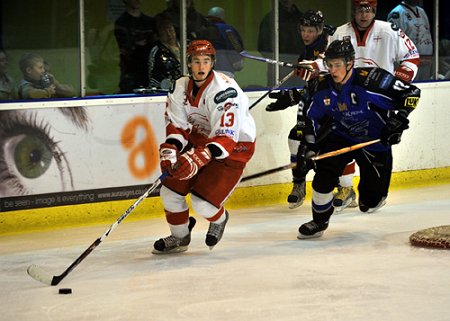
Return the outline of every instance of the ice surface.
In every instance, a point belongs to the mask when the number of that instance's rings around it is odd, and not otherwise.
[[[415,231],[433,226],[450,225],[450,185],[391,191],[387,205],[378,212],[366,215],[353,208],[333,217],[322,239],[296,240],[299,225],[310,220],[310,202],[295,210],[289,210],[286,204],[270,207],[233,210],[222,240],[211,252],[203,242],[209,224],[196,214],[197,222],[188,252],[169,256],[150,254],[154,240],[168,235],[168,227],[163,219],[123,223],[73,271],[56,287],[46,286],[34,280],[25,273],[30,264],[37,264],[53,275],[60,275],[109,226],[100,226],[0,237],[0,320],[77,320],[209,320],[243,320],[247,321],[276,320],[318,320],[367,321],[371,320],[450,321],[450,251],[410,247],[407,237]],[[72,288],[73,293],[69,295],[57,294],[60,287]]]

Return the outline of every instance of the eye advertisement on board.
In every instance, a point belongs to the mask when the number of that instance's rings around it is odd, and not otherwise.
[[[164,117],[165,103],[134,103],[78,107],[68,107],[4,110],[0,111],[0,211],[8,211],[53,206],[136,198],[143,194],[149,185],[160,176],[158,149],[165,135]]]

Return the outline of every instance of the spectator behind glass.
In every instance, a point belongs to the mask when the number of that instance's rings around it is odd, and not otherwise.
[[[418,72],[415,80],[430,80],[432,73],[432,68],[433,42],[431,34],[429,21],[426,12],[418,5],[420,1],[418,0],[405,0],[395,7],[388,15],[388,21],[394,23],[404,31],[415,44],[420,54],[420,63]]]
[[[187,37],[190,41],[198,38],[197,33],[200,30],[208,26],[208,22],[206,18],[200,13],[195,9],[193,0],[186,0],[187,30]],[[167,17],[171,20],[175,28],[178,40],[180,40],[180,0],[166,0],[167,8],[161,13]]]
[[[114,32],[120,53],[120,81],[119,83],[120,93],[132,93],[134,88],[144,87],[148,87],[148,66],[147,62],[149,53],[155,43],[154,34],[154,19],[140,11],[140,0],[122,0],[126,5],[126,11],[115,21]]]
[[[19,98],[24,99],[47,98],[62,98],[75,96],[73,91],[67,91],[67,89],[72,87],[65,85],[61,85],[52,74],[48,74],[45,69],[44,60],[41,56],[31,53],[26,53],[21,58],[19,62],[19,66],[23,76],[18,88],[18,92]]]
[[[15,83],[12,77],[7,74],[8,60],[5,50],[0,49],[0,100],[11,100],[17,98],[17,94],[16,90]]]
[[[291,0],[279,0],[279,60],[292,63],[297,61],[298,54],[304,50],[304,45],[301,39],[298,35],[297,30],[298,24],[303,14]],[[264,16],[259,26],[258,45],[258,51],[266,58],[274,59],[273,40],[273,33],[275,29],[272,22],[273,18],[273,10]],[[274,74],[276,66],[268,63],[267,81],[267,85],[271,87],[275,86]],[[296,77],[291,77],[282,87],[290,87],[302,84]],[[291,71],[287,68],[279,68],[279,78],[281,79]]]
[[[243,49],[243,42],[241,36],[235,28],[225,22],[225,13],[223,8],[219,7],[213,7],[209,10],[207,18],[211,25],[206,30],[204,37],[205,38],[211,41],[216,50],[216,62],[214,69],[227,75],[234,78],[234,72],[239,71],[243,69],[243,59],[236,50],[229,40],[227,33],[231,33]]]
[[[173,82],[181,76],[180,53],[180,45],[176,37],[175,29],[170,19],[168,19],[165,15],[159,14],[155,17],[157,32],[159,39],[151,51],[148,59],[149,79],[149,86],[161,89],[170,89]]]
[[[72,97],[76,96],[74,90],[72,86],[67,84],[63,84],[58,81],[51,72],[51,67],[48,61],[44,60],[44,66],[45,72],[44,77],[49,79],[50,83],[51,83],[55,85],[55,93],[56,97],[64,98],[65,97]]]

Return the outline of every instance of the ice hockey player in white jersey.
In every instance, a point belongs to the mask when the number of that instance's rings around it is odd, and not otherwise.
[[[414,79],[418,71],[418,66],[420,62],[420,57],[417,48],[411,39],[401,30],[393,24],[383,21],[375,19],[377,4],[377,0],[352,0],[352,21],[338,27],[336,31],[329,39],[328,43],[338,40],[350,39],[355,51],[355,67],[378,67],[386,70],[405,81],[410,82]],[[340,183],[333,204],[338,213],[349,206],[353,207],[357,206],[356,199],[356,194],[353,188],[353,179],[355,172],[355,162],[353,161],[345,169],[343,174],[339,179]],[[327,71],[322,59],[300,63],[299,66],[313,70],[313,73],[317,75],[319,71]]]
[[[186,251],[191,239],[191,232],[196,220],[189,216],[189,208],[185,197],[190,192],[192,209],[210,222],[205,242],[211,250],[221,239],[230,214],[224,207],[225,201],[229,198],[240,180],[246,165],[254,153],[256,132],[255,123],[249,111],[248,99],[234,79],[213,70],[215,62],[216,50],[210,42],[205,40],[193,40],[187,50],[187,61],[190,75],[178,78],[167,97],[166,115],[166,140],[160,147],[160,164],[162,172],[168,172],[168,177],[163,180],[160,195],[163,202],[167,221],[172,235],[158,240],[154,243],[153,254],[173,253]]]

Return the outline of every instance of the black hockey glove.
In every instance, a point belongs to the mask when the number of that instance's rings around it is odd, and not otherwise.
[[[407,117],[407,111],[400,111],[394,114],[388,119],[384,128],[382,131],[380,139],[382,144],[387,145],[394,145],[400,143],[403,131],[409,128],[409,121]]]
[[[312,169],[315,169],[316,167],[315,161],[314,161],[310,159],[316,155],[316,154],[313,150],[309,149],[307,145],[301,145],[299,148],[297,156],[297,160],[296,169],[304,175],[306,176],[308,172]]]
[[[292,89],[281,90],[277,92],[273,92],[269,94],[269,98],[276,99],[276,101],[266,106],[266,111],[272,112],[273,111],[283,110],[291,106],[298,104],[302,97],[302,92],[294,88],[290,88]]]

